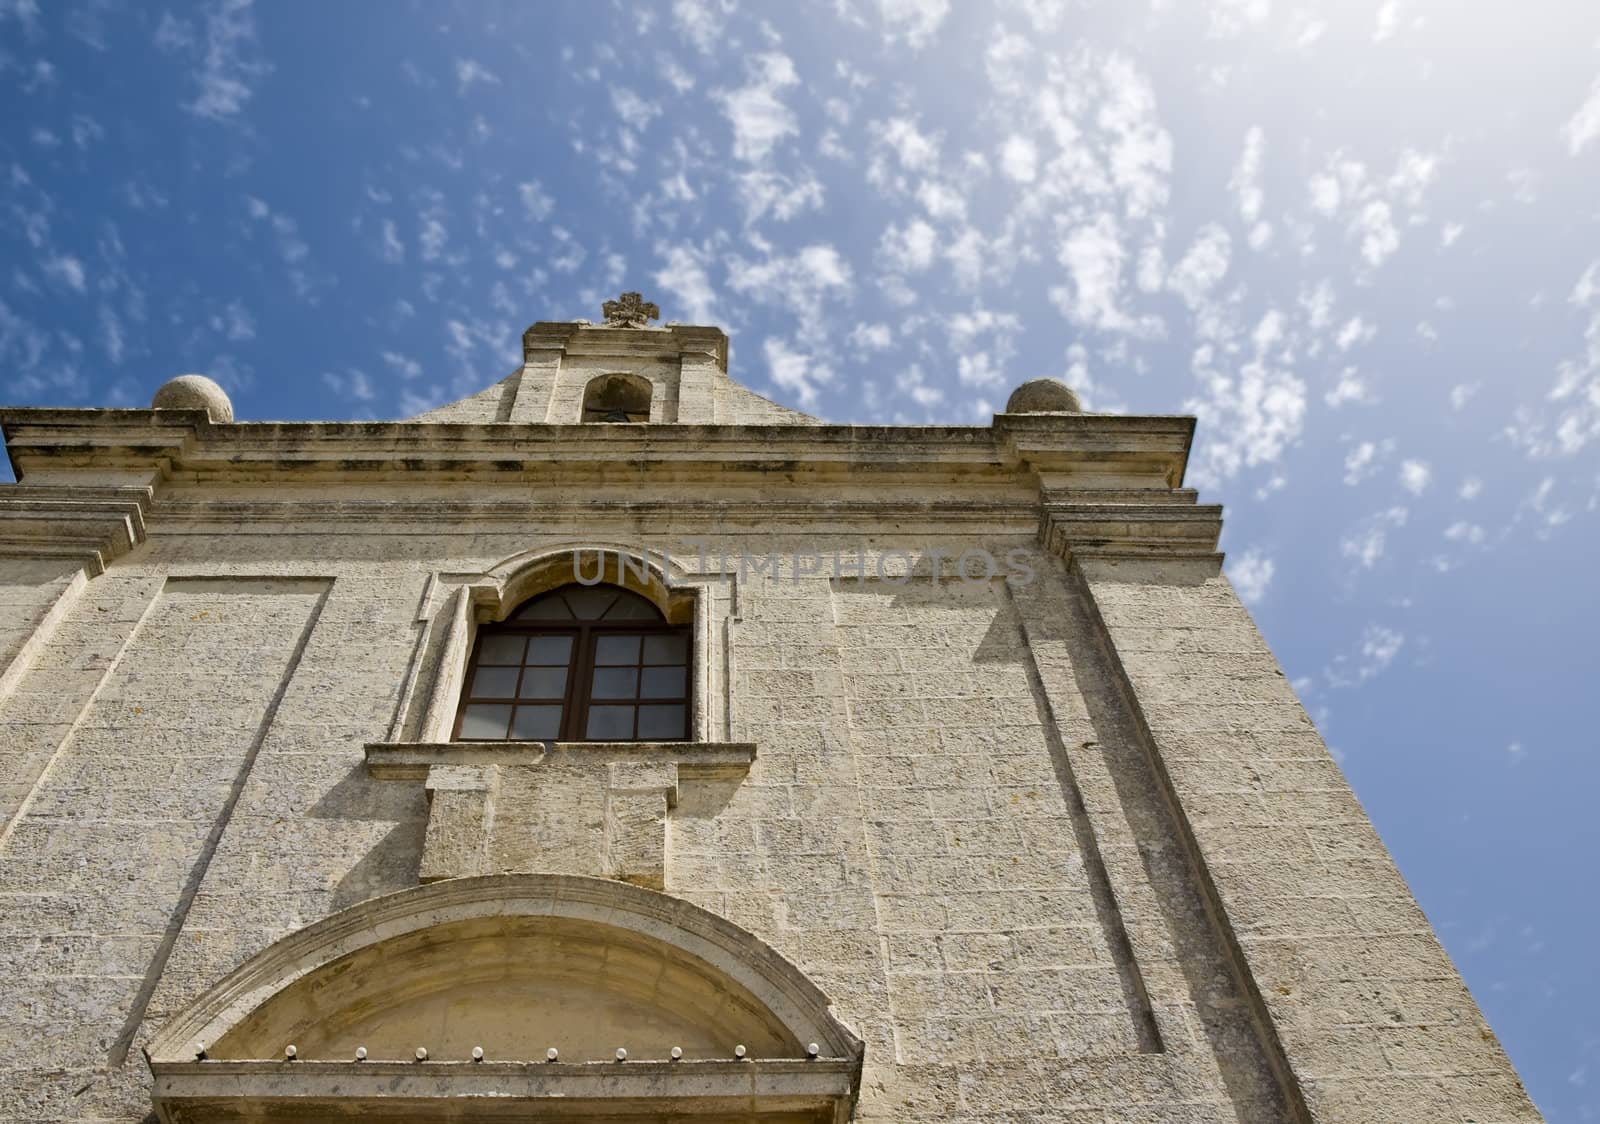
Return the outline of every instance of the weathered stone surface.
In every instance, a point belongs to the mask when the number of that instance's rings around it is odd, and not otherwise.
[[[171,379],[158,388],[150,405],[156,409],[189,409],[205,411],[213,422],[226,423],[233,421],[232,404],[225,390],[212,379],[200,374],[184,374]]]
[[[1193,420],[1009,411],[989,427],[826,426],[760,399],[727,377],[726,337],[713,328],[539,324],[524,335],[524,367],[500,385],[406,423],[228,425],[167,411],[0,410],[20,484],[0,491],[0,1113],[29,1120],[143,1120],[151,1081],[139,1050],[243,962],[298,947],[309,925],[378,915],[396,891],[449,893],[463,875],[598,877],[670,910],[697,906],[788,962],[866,1045],[854,1120],[1187,1122],[1537,1120],[1537,1113],[1217,564],[1219,513],[1180,486]],[[650,552],[631,584],[694,638],[690,743],[449,743],[476,627],[572,574],[574,547]],[[579,425],[585,385],[614,373],[651,381],[650,423]],[[671,1043],[641,1030],[630,1056],[662,1059]]]

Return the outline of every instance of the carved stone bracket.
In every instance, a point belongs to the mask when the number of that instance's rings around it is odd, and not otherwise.
[[[667,821],[683,781],[743,776],[755,756],[754,744],[665,742],[577,743],[452,742],[448,743],[370,743],[366,748],[368,771],[375,778],[424,781],[431,809],[418,877],[423,882],[490,873],[548,872],[606,877],[663,890],[667,866]]]
[[[1121,559],[1175,559],[1200,560],[1219,566],[1222,558],[1217,549],[1221,528],[1221,507],[1194,503],[1193,492],[1175,491],[1170,497],[1154,502],[1132,502],[1130,498],[1118,497],[1116,502],[1105,502],[1104,496],[1079,497],[1067,502],[1046,500],[1042,505],[1040,535],[1046,549],[1060,557],[1097,557]]]

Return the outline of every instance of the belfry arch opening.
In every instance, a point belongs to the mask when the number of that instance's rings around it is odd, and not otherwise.
[[[612,373],[598,376],[590,380],[585,388],[583,403],[582,421],[588,423],[638,423],[651,421],[652,384],[641,376],[625,373]]]

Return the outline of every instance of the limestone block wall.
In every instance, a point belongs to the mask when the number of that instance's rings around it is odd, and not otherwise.
[[[1206,855],[1209,881],[1248,970],[1253,998],[1269,1011],[1310,1112],[1317,1120],[1531,1121],[1540,1119],[1496,1040],[1226,578],[1190,566],[1125,563],[1085,564],[1085,584],[1161,770],[1181,806],[1192,844]]]
[[[729,576],[698,655],[726,673],[727,738],[757,745],[747,774],[683,779],[666,825],[665,888],[750,929],[816,980],[868,1046],[857,1120],[1185,1122],[1537,1120],[1500,1053],[1225,581],[1184,571],[1070,567],[1037,547],[1032,527],[939,534],[900,547],[1018,553],[1030,573],[963,582],[952,568],[866,559],[865,580],[787,566],[793,547],[855,549],[860,536],[832,529],[778,541],[758,529],[684,520],[648,532],[627,521],[217,523],[153,520],[150,540],[86,583],[0,700],[0,812],[0,1118],[137,1122],[150,1104],[140,1046],[164,1019],[248,956],[321,916],[418,881],[428,813],[423,784],[369,777],[362,748],[395,730],[439,575],[477,573],[540,543],[596,540],[672,546],[689,571],[707,565],[677,545],[704,536],[710,555],[779,554],[775,570]],[[23,597],[9,627],[26,630],[36,602]],[[14,582],[37,590],[37,572],[17,568]]]

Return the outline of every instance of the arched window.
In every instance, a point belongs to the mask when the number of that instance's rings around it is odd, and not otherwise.
[[[617,586],[571,584],[529,600],[503,622],[483,626],[479,631],[455,728],[456,740],[583,741],[686,740],[688,728],[690,632],[687,625],[671,625],[650,600]]]
[[[649,422],[652,391],[650,382],[640,376],[628,374],[606,374],[592,379],[585,388],[582,421],[587,422]]]

